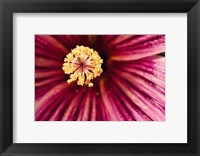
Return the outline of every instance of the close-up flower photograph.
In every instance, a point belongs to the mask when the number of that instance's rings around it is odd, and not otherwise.
[[[20,0],[0,0],[0,9],[2,13],[0,19],[0,134],[0,156],[96,156],[154,156],[200,156],[200,68],[200,43],[200,0],[107,0]]]
[[[165,121],[165,35],[161,34],[129,35],[125,34],[115,35],[47,35],[39,34],[35,36],[35,121]]]

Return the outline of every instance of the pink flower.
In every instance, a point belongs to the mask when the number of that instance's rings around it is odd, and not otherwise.
[[[72,121],[76,120],[83,121],[128,121],[132,120],[137,121],[165,121],[165,58],[163,55],[165,51],[165,35],[36,35],[35,38],[35,121],[59,121],[63,120]],[[68,62],[76,63],[78,59],[88,65],[94,65],[93,59],[96,59],[97,54],[99,57],[95,67],[87,70],[93,73],[98,73],[97,76],[82,75],[74,74],[78,66],[74,66]],[[91,55],[90,62],[87,60],[90,56],[78,52],[78,55],[72,54],[73,58],[67,59],[67,55],[71,53],[78,46],[83,46],[91,50],[96,51],[95,56]],[[85,71],[83,67],[78,73]],[[66,67],[63,68],[65,62]],[[102,65],[100,60],[103,60]]]

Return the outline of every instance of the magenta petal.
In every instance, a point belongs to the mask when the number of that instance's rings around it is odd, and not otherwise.
[[[49,35],[35,35],[35,39],[36,45],[35,43],[36,47],[37,47],[41,49],[46,50],[53,53],[57,54],[61,53],[65,55],[67,54],[68,51],[69,53],[69,49],[68,49],[61,44],[61,43],[51,36]]]
[[[148,121],[152,119],[150,118],[144,113],[140,110],[140,108],[133,104],[126,96],[127,95],[124,95],[120,88],[114,83],[112,83],[113,93],[114,94],[116,95],[112,98],[114,98],[118,99],[119,105],[124,105],[125,109],[126,107],[126,121],[134,120],[139,121]],[[128,112],[129,115],[127,115]]]
[[[51,85],[55,83],[56,81],[57,83],[55,84],[58,84],[58,81],[61,80],[62,81],[63,80],[62,77],[57,76],[52,78],[51,78],[38,81],[39,80],[36,81],[35,86],[37,89],[44,86],[49,85]]]
[[[117,86],[121,89],[126,96],[128,98],[147,115],[153,120],[159,121],[163,121],[165,119],[164,110],[158,105],[159,106],[155,106],[158,104],[153,103],[153,101],[147,97],[146,96],[145,94],[139,92],[138,89],[137,89],[128,83],[126,82],[128,78],[127,78],[125,82],[124,77],[122,78],[118,78],[114,76],[112,76],[113,80],[115,81]],[[119,73],[116,75],[120,75]]]
[[[61,103],[59,105],[53,112],[49,120],[52,121],[57,121],[62,119],[63,115],[63,110],[64,110],[68,107],[70,102],[74,95],[74,93],[75,92],[71,91],[67,94],[67,97],[64,93],[64,97],[65,97]]]
[[[57,96],[59,95],[57,94],[61,92],[61,91],[69,86],[66,82],[61,82],[63,83],[58,84],[50,90],[48,92],[47,91],[45,95],[40,98],[36,99],[35,104],[35,108],[36,114],[38,110],[41,110],[39,109],[50,101]]]
[[[113,40],[114,40],[118,37],[122,35],[102,35],[101,37],[104,44],[107,45],[111,44]]]
[[[119,113],[118,112],[118,117],[119,115],[121,120],[129,121],[133,120],[133,118],[132,114],[134,111],[133,109],[132,113],[126,106],[125,102],[123,101],[121,95],[123,94],[119,94],[117,97],[116,89],[115,91],[113,85],[112,88],[112,92],[109,93],[113,95],[111,95],[112,97],[112,99],[115,104],[115,109],[117,109]],[[112,83],[111,83],[112,85],[114,84]],[[110,87],[111,89],[111,86]]]
[[[64,63],[50,59],[42,58],[36,58],[35,62],[35,66],[37,69],[40,68],[52,68],[50,69],[55,68],[62,69],[62,64]]]
[[[124,35],[126,36],[130,37],[129,38],[123,42],[118,43],[120,44],[115,45],[116,47],[116,49],[130,48],[134,46],[144,44],[146,42],[150,40],[150,41],[155,39],[156,38],[161,36],[159,35]]]
[[[126,43],[130,41],[130,40],[134,38],[134,35],[111,35],[107,36],[106,34],[105,38],[103,35],[103,42],[107,44],[107,47],[110,47],[115,46],[115,47],[119,45],[124,45],[122,43],[126,42],[124,43]]]
[[[78,89],[76,93],[74,93],[74,97],[72,97],[72,99],[69,103],[67,107],[65,109],[61,120],[66,121],[70,121],[77,120],[77,118],[78,114],[75,113],[79,110],[78,109],[83,97],[83,91],[81,90],[79,91]]]
[[[92,92],[91,95],[92,99],[90,100],[92,100],[91,105],[91,114],[90,112],[91,117],[91,121],[96,121],[97,119],[97,111],[96,106],[97,102],[96,99],[97,101],[96,95],[97,97],[96,92]]]
[[[157,36],[153,38],[150,39],[152,40],[148,40],[141,43],[139,43],[133,46],[125,47],[121,48],[117,48],[114,50],[113,51],[111,55],[111,59],[117,61],[126,61],[137,60],[146,57],[158,54],[165,52],[165,36]]]
[[[166,89],[165,88],[165,57],[157,56],[154,56],[150,57],[136,61],[129,62],[123,65],[121,65],[120,69],[121,71],[125,71],[129,73],[133,73],[133,74],[143,78],[149,82],[150,83],[154,84],[154,85],[162,90]]]
[[[53,121],[64,120],[69,120],[69,121],[73,120],[77,120],[76,115],[82,95],[82,92],[79,92],[78,87],[74,84],[70,85],[64,84],[66,85],[60,84],[61,85],[58,89],[57,87],[59,86],[53,88],[46,94],[41,98],[38,98],[36,102],[37,106],[38,105],[40,104],[39,108],[36,108],[36,120],[45,121],[49,120]],[[62,85],[65,88],[61,88]],[[46,95],[46,99],[45,97]]]
[[[111,90],[110,92],[108,88],[107,88],[104,80],[101,80],[100,83],[100,88],[101,96],[103,104],[105,107],[105,111],[107,112],[107,116],[111,119],[108,120],[122,120],[121,115],[118,108],[116,108],[116,106],[113,100],[111,95],[110,94]]]
[[[35,70],[35,77],[36,81],[38,79],[50,78],[57,77],[63,77],[63,75],[64,75],[62,70]]]
[[[134,88],[135,87],[146,95],[146,98],[151,98],[151,101],[152,99],[155,104],[156,102],[158,106],[160,105],[164,107],[165,98],[165,94],[160,91],[157,87],[157,86],[144,80],[142,77],[139,77],[135,75],[125,72],[124,72],[120,74],[120,78],[121,76],[122,78],[127,80],[128,81],[133,84]],[[120,71],[116,72],[119,73],[120,73]],[[160,109],[162,109],[161,107]]]
[[[68,49],[70,50],[76,47],[76,45],[88,45],[88,36],[86,35],[52,35],[53,37],[54,38],[61,43]]]
[[[55,54],[55,53],[47,49],[46,50],[42,49],[36,47],[35,50],[35,54],[36,58],[43,58],[50,59],[58,61],[63,61],[63,59],[65,55],[66,54],[59,53]]]
[[[78,112],[77,119],[79,121],[85,121],[89,120],[90,113],[91,97],[91,91],[89,88],[86,93],[85,92],[84,97],[81,103],[80,102],[80,107]]]

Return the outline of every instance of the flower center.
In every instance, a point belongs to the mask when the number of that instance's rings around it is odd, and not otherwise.
[[[80,86],[87,85],[91,88],[94,84],[90,81],[99,76],[100,76],[103,71],[101,67],[101,65],[103,62],[103,61],[99,55],[98,52],[88,47],[80,46],[77,45],[76,48],[72,49],[70,53],[65,56],[67,57],[65,57],[62,69],[66,75],[67,74],[71,76],[70,77],[67,81],[70,85],[70,83],[77,80],[77,85],[82,85]]]

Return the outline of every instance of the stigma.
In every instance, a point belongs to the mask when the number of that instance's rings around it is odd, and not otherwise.
[[[76,48],[72,49],[70,53],[67,54],[64,60],[63,66],[62,69],[64,72],[64,73],[69,75],[69,79],[67,81],[68,85],[69,84],[74,81],[77,81],[77,85],[82,85],[80,86],[86,85],[89,87],[93,87],[94,84],[90,81],[92,80],[99,76],[100,76],[103,71],[101,67],[103,61],[99,55],[98,52],[88,47],[82,46],[78,46],[77,44]]]

